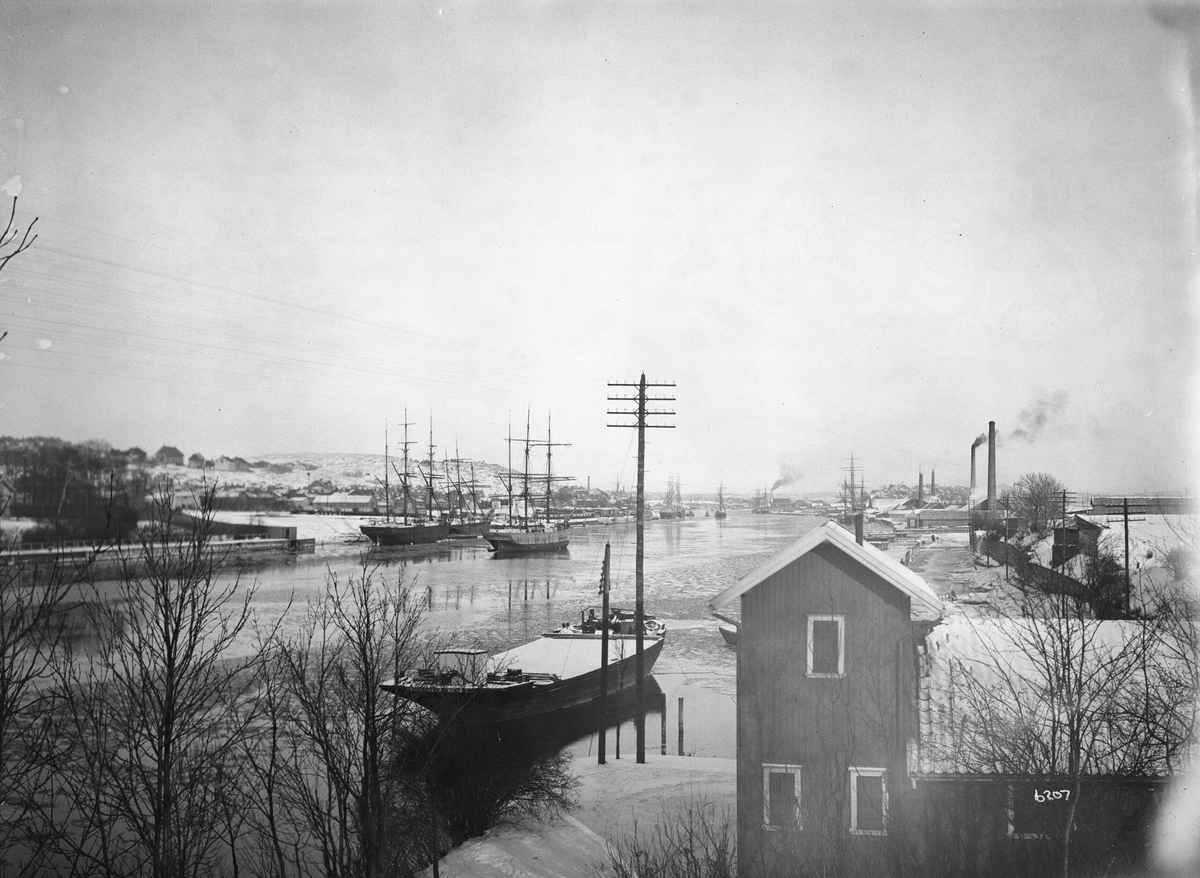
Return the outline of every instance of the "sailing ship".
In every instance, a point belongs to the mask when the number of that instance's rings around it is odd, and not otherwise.
[[[412,474],[409,468],[408,448],[412,444],[408,439],[407,411],[405,411],[403,454],[403,470],[395,470],[401,484],[401,511],[399,520],[393,518],[391,506],[391,490],[388,470],[390,461],[385,427],[385,473],[384,477],[385,519],[360,526],[360,531],[377,546],[406,546],[433,543],[447,538],[450,534],[448,522],[434,520],[431,514],[424,517],[416,517],[410,522],[409,510],[412,500],[411,486]]]
[[[528,413],[524,453],[525,460],[521,491],[518,498],[514,497],[514,479],[511,457],[512,440],[510,427],[508,477],[505,483],[509,497],[509,511],[507,524],[492,523],[483,535],[498,557],[559,552],[567,550],[569,538],[565,524],[554,520],[552,510],[552,487],[554,482],[567,478],[552,476],[552,448],[566,443],[551,442],[549,422],[546,443],[531,442],[529,435]],[[541,477],[531,477],[529,466],[531,445],[542,444],[546,446],[545,500],[544,518],[538,519],[531,487],[531,478],[541,481]],[[519,499],[519,507],[514,504],[514,499]]]
[[[458,456],[457,441],[456,444],[456,458],[445,462],[444,471],[453,488],[453,503],[451,496],[447,497],[447,505],[450,510],[449,527],[450,535],[456,537],[482,537],[490,525],[490,516],[483,513],[479,505],[477,492],[478,484],[475,478],[474,463],[471,463],[469,480],[464,480],[462,470],[462,460]],[[454,477],[451,476],[450,464],[454,464]]]
[[[723,485],[718,487],[718,505],[714,515],[715,519],[719,520],[723,520],[727,518],[727,512],[724,504],[723,493]]]
[[[662,504],[658,511],[659,518],[663,520],[682,519],[693,515],[692,511],[683,505],[681,491],[681,487],[677,478],[668,476],[668,484],[667,491]]]

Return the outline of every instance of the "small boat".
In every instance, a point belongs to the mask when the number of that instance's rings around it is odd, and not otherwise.
[[[544,637],[582,637],[601,638],[603,630],[600,621],[603,611],[601,607],[592,606],[582,610],[578,622],[563,622],[561,627],[545,633]],[[608,629],[611,637],[636,638],[636,614],[634,610],[610,607]],[[666,636],[666,625],[653,616],[644,614],[643,621],[644,638],[661,638]]]
[[[736,626],[728,624],[719,624],[719,630],[726,644],[730,646],[737,646],[739,630]]]
[[[601,637],[547,637],[489,656],[481,649],[449,649],[436,652],[433,667],[414,670],[402,677],[383,684],[381,688],[442,714],[466,713],[482,721],[498,723],[542,718],[590,704],[600,696]],[[637,659],[635,638],[615,637],[608,642],[607,694],[615,694],[637,685]],[[643,646],[643,676],[649,676],[664,644],[664,637],[645,638]]]

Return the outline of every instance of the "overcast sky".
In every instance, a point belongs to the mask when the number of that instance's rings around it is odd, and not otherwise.
[[[608,429],[608,381],[668,382],[673,429],[649,433],[647,487],[658,492],[676,475],[687,492],[766,489],[786,473],[797,491],[835,490],[853,453],[870,486],[936,472],[938,483],[966,484],[971,441],[997,421],[1001,483],[1033,470],[1054,472],[1076,491],[1195,490],[1192,399],[1196,361],[1194,127],[1185,35],[1140,5],[1073,5],[1047,10],[736,3],[128,3],[9,3],[0,6],[0,182],[19,192],[18,222],[37,220],[38,241],[0,276],[0,432],[255,457],[274,452],[383,452],[385,423],[395,441],[407,407],[411,436],[446,453],[505,463],[508,431],[543,438],[552,418],[557,470],[602,487],[636,480],[634,430]]]

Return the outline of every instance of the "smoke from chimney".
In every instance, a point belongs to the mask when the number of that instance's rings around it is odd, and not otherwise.
[[[781,466],[780,476],[773,484],[770,489],[772,493],[778,488],[794,483],[803,477],[803,471],[785,464]]]
[[[1031,442],[1036,440],[1051,417],[1058,414],[1067,404],[1069,397],[1068,392],[1060,390],[1050,394],[1045,391],[1040,392],[1032,405],[1022,410],[1017,417],[1019,425],[1007,438],[1012,441]]]

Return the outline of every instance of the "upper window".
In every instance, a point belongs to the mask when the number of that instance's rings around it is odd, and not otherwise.
[[[810,615],[807,619],[807,672],[810,677],[841,677],[844,673],[844,616],[822,615]]]
[[[801,767],[797,765],[781,764],[763,764],[763,793],[764,797],[763,814],[764,827],[770,829],[800,828],[800,814]]]
[[[881,768],[850,767],[849,771],[850,775],[850,829],[852,833],[860,834],[881,835],[886,834],[887,806],[886,770]]]

